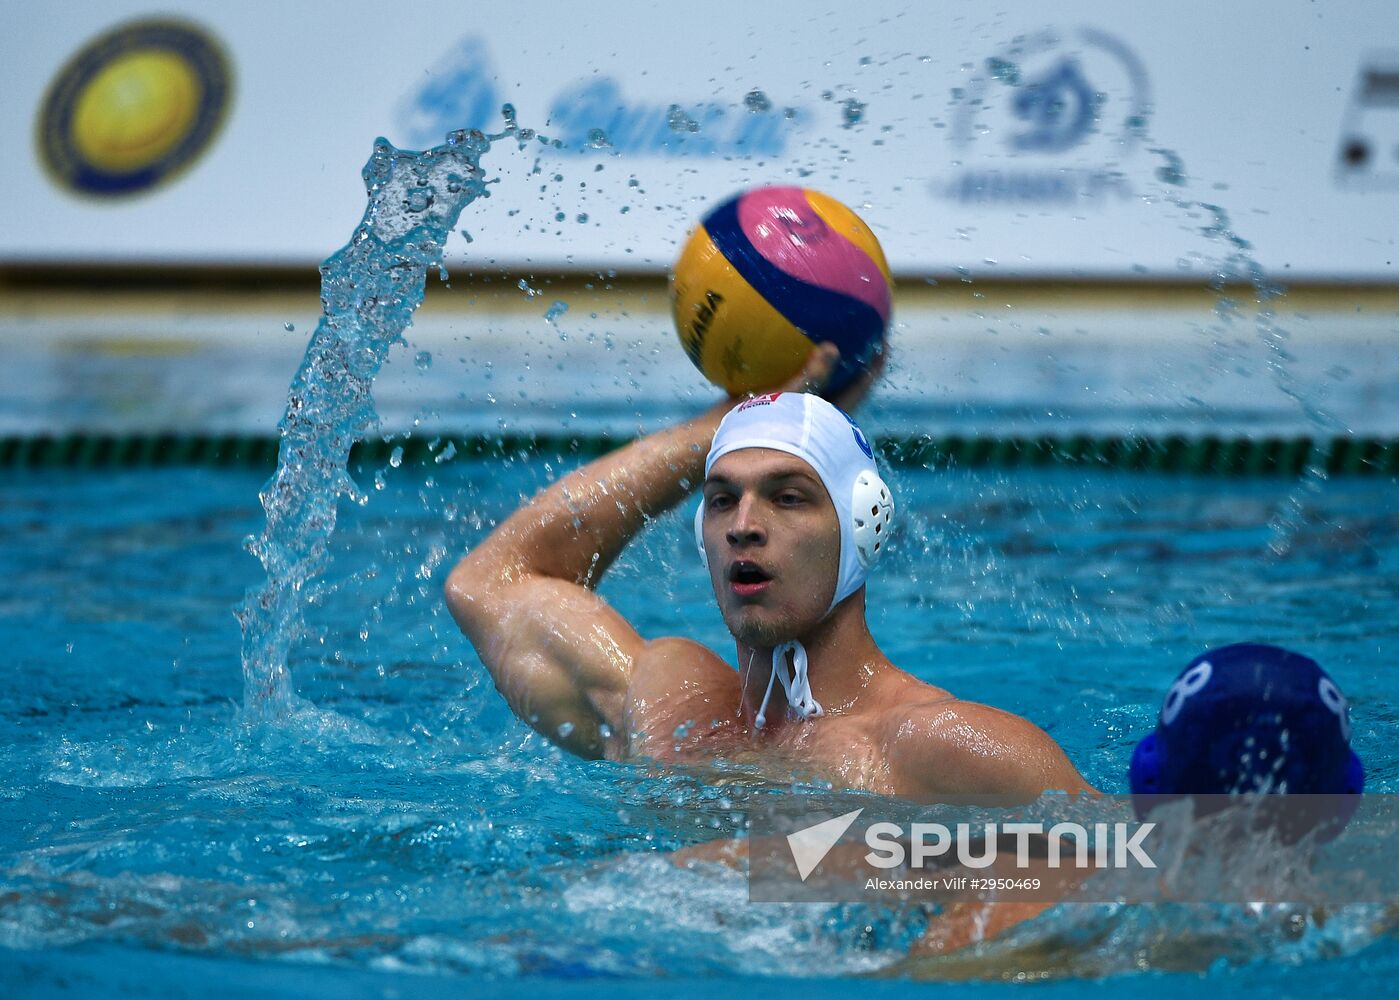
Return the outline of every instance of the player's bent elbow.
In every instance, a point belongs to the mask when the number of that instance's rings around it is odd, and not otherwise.
[[[490,617],[489,606],[491,596],[500,586],[499,574],[493,572],[478,559],[468,555],[458,562],[449,574],[444,585],[444,597],[451,613],[462,629],[469,634]]]

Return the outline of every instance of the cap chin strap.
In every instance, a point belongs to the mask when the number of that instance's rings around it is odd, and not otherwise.
[[[805,647],[798,641],[794,640],[778,645],[772,652],[772,670],[764,698],[755,718],[755,726],[760,729],[764,727],[766,720],[766,710],[773,691],[774,682],[780,680],[790,707],[804,720],[824,714],[822,707],[812,696],[808,673],[808,659]],[[787,655],[790,651],[792,655],[792,667],[789,671]]]

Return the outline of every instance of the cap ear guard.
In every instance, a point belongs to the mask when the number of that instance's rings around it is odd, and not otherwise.
[[[892,498],[888,487],[875,471],[865,470],[858,474],[853,487],[851,505],[853,538],[861,567],[868,569],[886,546],[894,511]]]

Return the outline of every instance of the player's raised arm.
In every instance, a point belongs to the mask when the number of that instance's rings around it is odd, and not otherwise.
[[[709,440],[729,403],[725,402],[693,419],[638,440],[579,469],[541,493],[513,515],[457,564],[446,581],[447,604],[513,710],[540,732],[581,756],[599,757],[609,754],[608,730],[618,735],[630,671],[644,643],[629,623],[593,592],[604,572],[648,518],[675,506],[699,481]]]

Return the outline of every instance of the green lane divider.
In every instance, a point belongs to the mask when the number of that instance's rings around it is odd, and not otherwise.
[[[924,435],[887,438],[877,442],[882,459],[897,465],[964,468],[1040,468],[1068,466],[1147,472],[1237,476],[1296,476],[1311,466],[1335,476],[1388,476],[1399,474],[1399,438],[1337,437],[1318,443],[1307,437],[1263,438],[1170,435],[1161,437],[1065,436]],[[280,441],[276,435],[78,434],[0,437],[0,469],[79,469],[193,466],[274,469]],[[392,464],[427,465],[486,457],[527,458],[538,455],[587,457],[601,454],[630,440],[620,435],[515,434],[500,436],[425,435],[361,441],[352,450],[351,463],[360,467]]]

